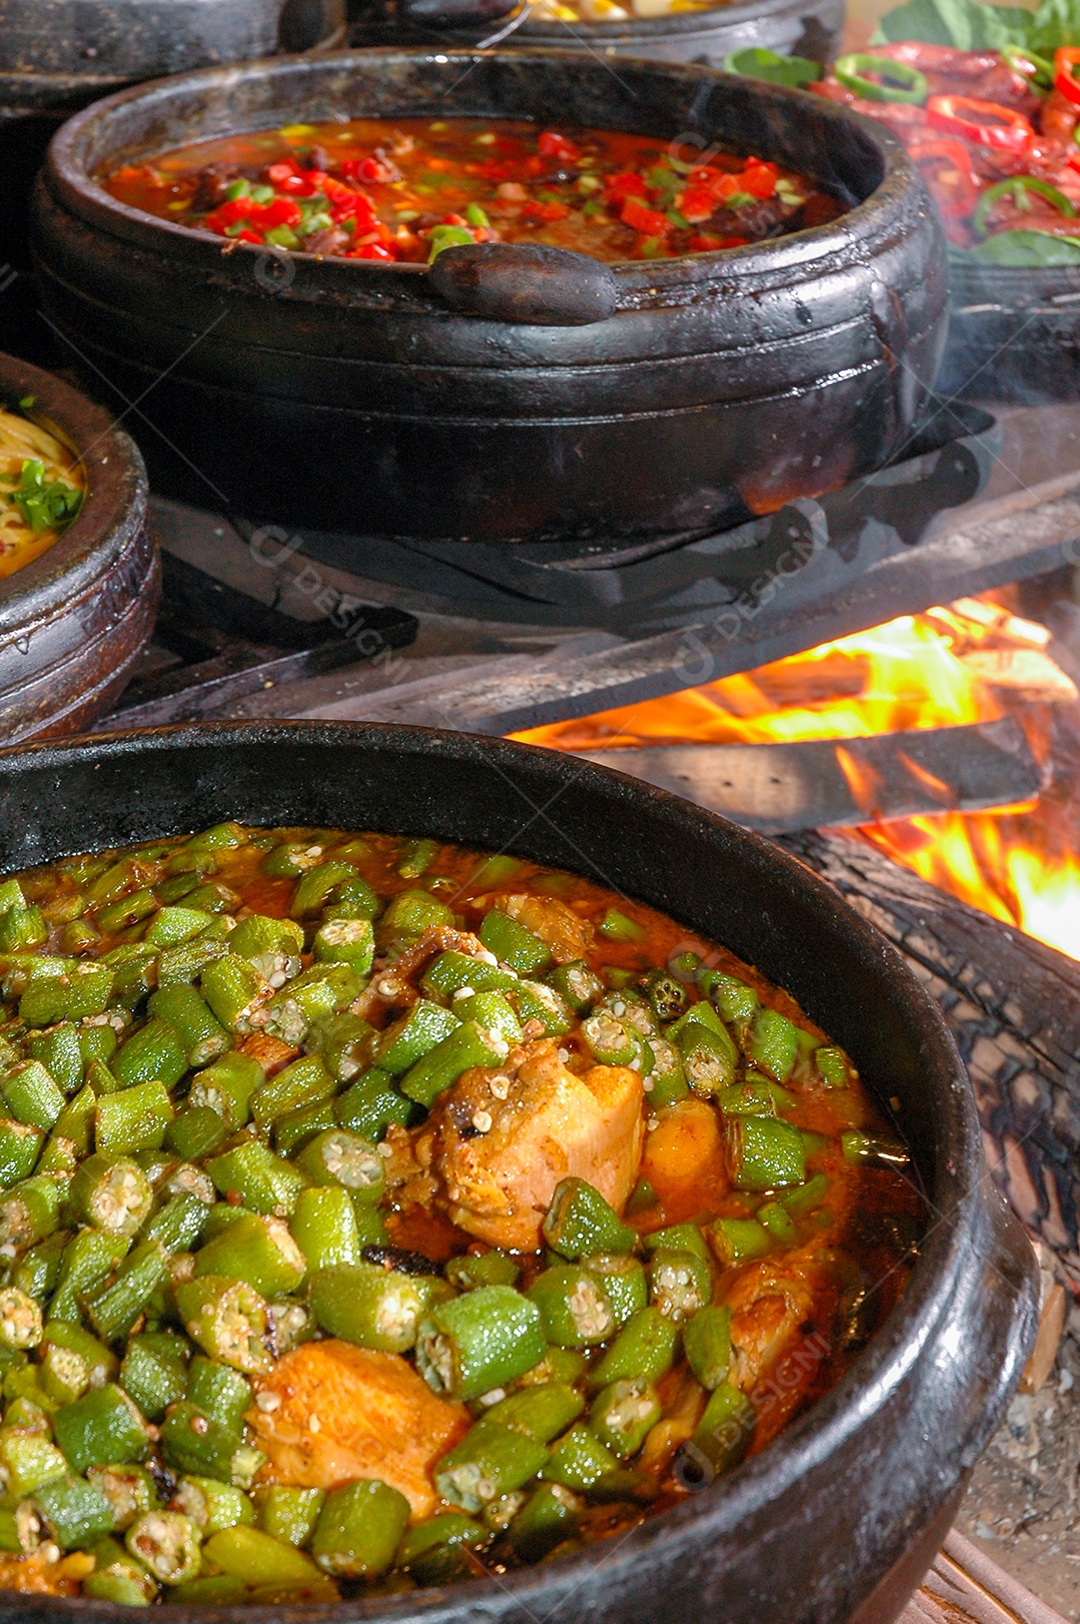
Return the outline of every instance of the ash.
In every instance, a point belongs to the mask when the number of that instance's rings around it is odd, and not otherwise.
[[[1036,1595],[1069,1619],[1080,1619],[1080,1307],[1072,1306],[1053,1370],[1038,1394],[1017,1396],[975,1472],[956,1522],[957,1529]]]

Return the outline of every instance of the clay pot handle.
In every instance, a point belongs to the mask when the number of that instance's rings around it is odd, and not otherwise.
[[[614,314],[617,304],[617,283],[610,266],[582,254],[547,245],[493,243],[456,246],[441,251],[430,268],[431,283],[440,296],[456,311],[490,320],[551,326],[582,326],[605,321]]]

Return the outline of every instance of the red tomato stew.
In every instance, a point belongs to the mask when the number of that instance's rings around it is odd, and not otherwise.
[[[931,43],[912,41],[875,46],[840,58],[826,76],[808,88],[887,124],[904,142],[928,184],[951,242],[988,263],[1011,265],[1080,264],[1080,82],[1074,77],[1080,50],[1060,49],[1052,63],[1024,51],[966,51]]]
[[[62,861],[0,882],[0,1259],[1,1464],[0,1587],[126,1603],[284,1604],[447,1584],[579,1549],[664,1509],[758,1451],[840,1377],[904,1291],[926,1216],[907,1159],[845,1054],[756,972],[664,916],[567,873],[421,839],[223,824],[191,837]]]
[[[240,242],[342,258],[389,262],[428,262],[446,247],[474,242],[538,242],[578,251],[605,261],[657,258],[743,245],[827,222],[844,212],[838,200],[803,178],[770,162],[720,153],[701,163],[679,161],[670,142],[608,131],[539,129],[528,123],[490,120],[360,120],[302,125],[204,141],[102,174],[98,180],[118,200],[168,220]]]

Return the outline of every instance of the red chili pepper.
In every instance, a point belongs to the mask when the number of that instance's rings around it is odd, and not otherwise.
[[[947,219],[961,219],[970,214],[979,199],[980,185],[973,172],[971,152],[958,140],[943,137],[916,142],[909,149],[910,156],[924,174],[940,213]]]
[[[568,162],[576,162],[579,156],[579,151],[573,143],[559,133],[552,131],[545,131],[540,134],[537,144],[538,153],[543,157],[559,159]]]
[[[1072,105],[1080,107],[1080,83],[1075,76],[1074,69],[1080,62],[1080,48],[1070,47],[1056,50],[1054,61],[1054,86]]]
[[[779,172],[776,165],[751,158],[741,176],[737,177],[741,182],[742,188],[755,198],[761,200],[771,197],[774,193]]]
[[[647,199],[648,189],[643,177],[634,172],[619,172],[607,180],[605,192],[605,196],[608,202],[620,201],[631,196]]]
[[[635,196],[626,197],[620,216],[623,222],[642,235],[651,237],[666,235],[672,228],[671,223],[663,213],[647,207]]]
[[[236,240],[255,245],[262,245],[264,240],[262,236],[249,228],[243,228],[237,235]]]
[[[267,169],[267,178],[273,185],[280,185],[291,178],[299,177],[302,172],[299,165],[293,158],[289,157],[275,162]]]
[[[944,132],[981,145],[1014,152],[1022,150],[1036,135],[1028,118],[1012,109],[997,103],[957,95],[934,95],[927,100],[926,109],[929,124]]]
[[[394,261],[397,256],[393,250],[383,245],[375,243],[369,243],[362,246],[347,257],[365,260],[388,261]]]
[[[346,160],[340,166],[341,172],[347,176],[367,184],[382,183],[391,179],[391,171],[384,163],[374,156],[361,159]]]

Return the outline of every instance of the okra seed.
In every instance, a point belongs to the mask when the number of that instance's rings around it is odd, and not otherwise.
[[[44,1564],[49,1565],[58,1562],[60,1557],[60,1549],[54,1542],[46,1542],[40,1548],[39,1554]]]
[[[393,1154],[393,1150],[392,1146],[384,1141],[378,1144],[377,1151],[382,1158],[389,1159]]]
[[[313,1413],[309,1416],[308,1423],[308,1430],[313,1434],[318,1434],[321,1430],[321,1424],[317,1415]]]
[[[472,1117],[472,1125],[479,1133],[484,1134],[491,1130],[493,1123],[492,1116],[487,1111],[479,1110]]]
[[[269,1414],[273,1413],[281,1407],[282,1400],[279,1394],[271,1391],[262,1391],[256,1397],[256,1406],[261,1412]]]
[[[387,976],[380,979],[376,986],[379,996],[385,999],[391,999],[399,995],[402,990],[401,984],[395,977]]]
[[[510,1084],[509,1078],[500,1074],[492,1078],[489,1085],[490,1091],[494,1097],[500,1100],[506,1100],[509,1094]]]

